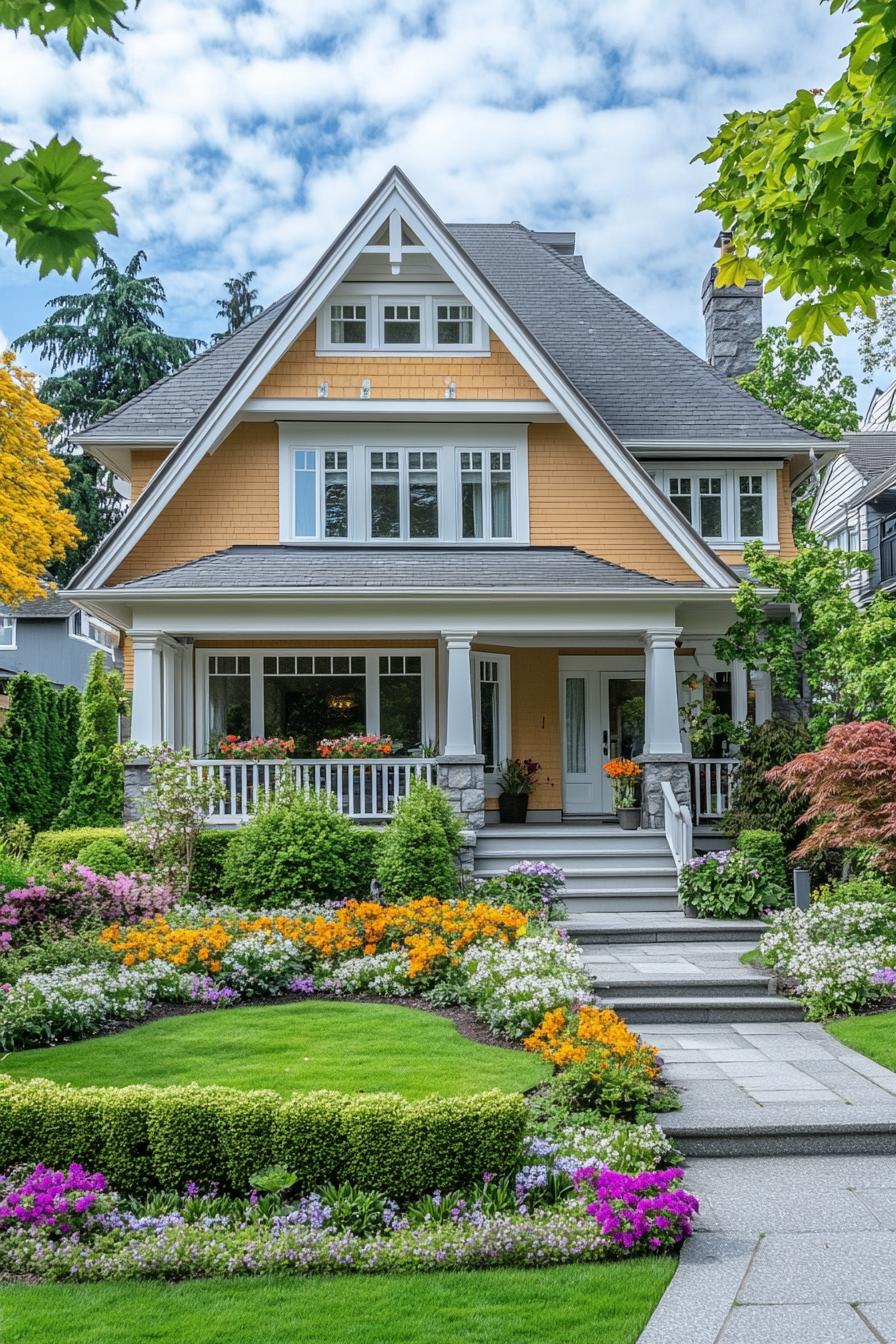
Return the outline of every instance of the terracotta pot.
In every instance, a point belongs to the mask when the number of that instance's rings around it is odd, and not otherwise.
[[[525,794],[514,794],[500,793],[499,798],[499,813],[501,822],[518,824],[525,823],[527,816],[529,797]]]
[[[634,830],[638,829],[640,825],[641,811],[639,807],[616,808],[616,816],[622,830]]]

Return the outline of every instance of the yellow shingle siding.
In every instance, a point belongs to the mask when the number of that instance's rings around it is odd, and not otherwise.
[[[447,383],[455,382],[457,400],[544,400],[544,394],[495,336],[491,336],[490,355],[481,357],[422,357],[413,354],[384,356],[373,353],[344,356],[317,356],[315,346],[315,327],[312,323],[251,395],[257,398],[317,398],[319,383],[328,381],[330,398],[359,399],[362,379],[369,378],[371,399],[444,399]]]
[[[238,426],[213,455],[204,458],[108,581],[114,584],[169,568],[235,544],[276,544],[279,540],[279,443],[276,423],[245,423]]]
[[[564,424],[530,425],[529,437],[530,538],[533,545],[572,545],[610,561],[661,578],[673,580],[694,580],[694,572],[569,426]]]

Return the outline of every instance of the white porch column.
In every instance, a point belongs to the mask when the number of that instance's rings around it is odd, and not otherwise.
[[[750,675],[750,679],[755,696],[755,721],[758,726],[772,717],[773,705],[771,676],[770,672],[762,670],[754,670]]]
[[[644,635],[645,657],[645,731],[644,756],[682,755],[677,676],[675,660],[676,642],[681,632],[680,627],[661,630],[647,630]]]
[[[732,702],[732,718],[735,723],[740,724],[745,723],[748,718],[748,679],[745,665],[740,661],[733,661],[730,666]]]
[[[138,633],[130,632],[134,660],[131,726],[131,740],[146,746],[158,746],[163,739],[163,683],[162,638],[158,633]]]
[[[445,740],[442,746],[442,755],[450,757],[467,757],[476,755],[471,658],[471,643],[476,631],[441,631],[447,653],[447,699]]]

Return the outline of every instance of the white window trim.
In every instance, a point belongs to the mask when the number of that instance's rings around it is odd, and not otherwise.
[[[509,654],[474,650],[472,654],[472,673],[474,704],[474,728],[477,750],[480,751],[481,693],[480,667],[483,662],[495,662],[498,666],[499,706],[496,765],[494,769],[485,769],[486,796],[497,797],[501,791],[496,778],[499,764],[511,755],[511,676],[511,659]]]
[[[528,459],[527,425],[523,424],[486,425],[466,424],[333,424],[281,421],[279,425],[279,510],[281,542],[308,545],[434,546],[449,544],[470,547],[529,544]],[[394,539],[370,537],[369,451],[380,450],[436,450],[438,454],[440,535],[435,538]],[[296,450],[324,452],[341,449],[348,453],[348,537],[299,537],[294,530],[294,454]],[[512,453],[511,501],[512,535],[508,538],[462,538],[460,458],[461,450],[508,451]],[[323,531],[323,468],[318,461],[318,531]],[[403,520],[407,519],[406,501],[403,502]],[[407,489],[405,471],[403,491]]]
[[[781,463],[736,463],[720,461],[650,464],[649,472],[668,498],[671,478],[690,478],[692,485],[692,505],[698,509],[699,478],[703,476],[722,476],[722,510],[723,530],[720,536],[704,536],[704,541],[718,549],[741,549],[748,541],[761,540],[767,549],[779,549],[776,472]],[[740,475],[761,476],[763,483],[763,534],[759,537],[741,537],[737,529],[739,513],[739,479]],[[695,512],[693,525],[699,533]]]
[[[376,353],[377,357],[419,355],[423,357],[451,356],[484,358],[490,355],[489,329],[471,301],[454,286],[449,284],[364,283],[352,282],[340,286],[331,293],[316,316],[316,355],[321,356],[350,356],[362,353]],[[421,340],[419,344],[385,344],[383,340],[383,305],[390,302],[419,304],[421,308]],[[436,307],[439,302],[459,302],[469,304],[473,310],[473,338],[470,344],[439,344],[436,339],[437,329]],[[332,340],[331,311],[335,303],[365,303],[367,310],[367,340],[362,343],[337,343]]]
[[[119,647],[120,639],[117,630],[111,625],[88,613],[82,609],[70,614],[68,620],[68,632],[70,637],[111,654]],[[106,631],[112,636],[113,642],[110,644],[79,633],[75,629],[75,624],[80,614],[87,622],[89,630],[91,623]]]
[[[4,650],[8,651],[17,649],[17,618],[4,613],[0,619],[0,629],[6,630],[7,629],[11,630],[11,643],[0,642],[0,650]]]
[[[372,543],[396,544],[400,542],[410,545],[427,544],[445,540],[443,533],[446,504],[450,509],[450,501],[446,499],[446,453],[430,448],[420,449],[417,445],[383,448],[368,445],[365,455],[365,474],[363,491],[366,510],[366,534]],[[410,477],[409,454],[416,451],[435,451],[437,455],[436,466],[439,532],[435,537],[411,538],[410,533]],[[377,452],[391,452],[398,453],[399,517],[399,536],[395,538],[373,537],[372,498],[372,453]],[[384,466],[383,471],[393,470]]]
[[[372,734],[380,731],[379,708],[379,657],[399,654],[421,657],[422,739],[424,743],[437,740],[435,649],[410,646],[390,647],[305,647],[298,644],[290,647],[281,646],[254,648],[220,646],[196,649],[194,745],[196,750],[204,755],[208,745],[210,728],[208,686],[210,658],[219,656],[250,657],[250,732],[252,736],[264,737],[264,658],[272,656],[363,656],[366,660],[366,729]]]

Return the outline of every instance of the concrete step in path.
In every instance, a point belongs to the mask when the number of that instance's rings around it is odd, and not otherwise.
[[[642,1037],[661,1051],[668,1080],[679,1093],[682,1110],[660,1114],[659,1121],[687,1157],[716,1157],[833,1154],[896,1154],[896,1075],[840,1043],[818,1024],[799,1021],[762,1022],[747,1017],[716,1024],[660,1021],[637,1024]]]
[[[606,945],[620,943],[643,945],[660,943],[691,944],[699,943],[724,944],[735,942],[741,943],[741,952],[756,946],[766,925],[760,920],[729,920],[689,919],[677,908],[656,912],[643,912],[627,909],[589,912],[579,910],[569,902],[567,917],[561,922],[571,938],[584,945],[593,944]]]

